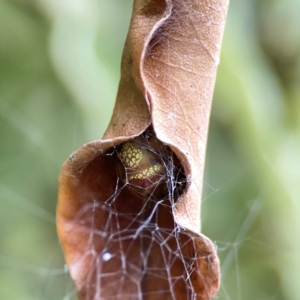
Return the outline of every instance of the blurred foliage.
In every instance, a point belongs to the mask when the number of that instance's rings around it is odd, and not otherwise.
[[[2,139],[0,150],[0,192],[2,208],[0,212],[0,299],[45,300],[76,299],[75,290],[67,272],[55,230],[55,211],[57,192],[57,178],[61,165],[70,153],[86,142],[101,138],[111,116],[118,84],[121,55],[131,14],[132,0],[0,0],[0,132]],[[300,298],[300,243],[298,238],[300,230],[300,155],[300,36],[298,16],[300,2],[296,0],[231,0],[217,81],[212,113],[208,145],[202,212],[203,232],[216,242],[222,265],[222,286],[218,299],[253,299],[292,300]]]

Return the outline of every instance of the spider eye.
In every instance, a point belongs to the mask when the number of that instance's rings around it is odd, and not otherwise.
[[[133,194],[142,199],[161,199],[166,196],[168,191],[167,184],[166,168],[160,156],[162,149],[167,147],[153,135],[149,134],[142,134],[142,135],[130,141],[121,144],[118,148],[118,158],[117,167],[120,178],[123,183],[126,183]]]

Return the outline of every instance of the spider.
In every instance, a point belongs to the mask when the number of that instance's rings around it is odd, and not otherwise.
[[[178,192],[176,194],[180,193],[185,186],[185,176],[183,172],[183,169],[178,159],[168,146],[157,139],[155,133],[151,127],[139,136],[118,146],[117,151],[118,155],[117,162],[117,168],[119,176],[122,182],[129,185],[127,186],[134,195],[141,199],[149,199],[156,200],[163,199],[169,195],[174,196],[174,191]]]

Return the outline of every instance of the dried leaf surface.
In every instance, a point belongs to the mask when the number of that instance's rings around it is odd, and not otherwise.
[[[122,59],[122,75],[113,116],[103,140],[88,143],[72,154],[63,166],[60,178],[59,201],[57,211],[58,232],[72,276],[78,288],[80,299],[211,299],[216,295],[219,285],[219,263],[212,242],[200,233],[200,206],[205,148],[210,108],[227,8],[228,1],[170,0],[137,0],[134,4],[132,20]],[[152,125],[157,138],[171,149],[183,166],[187,182],[180,199],[142,200],[121,184],[116,165],[118,145],[139,135]]]

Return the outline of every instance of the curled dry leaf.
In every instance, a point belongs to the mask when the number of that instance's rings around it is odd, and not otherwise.
[[[63,165],[59,181],[59,200],[57,210],[57,223],[59,236],[71,274],[76,283],[80,300],[114,299],[214,299],[219,287],[219,263],[213,243],[200,232],[200,207],[206,139],[211,102],[228,4],[228,0],[135,0],[131,24],[122,59],[122,74],[116,103],[112,119],[103,139],[86,144],[72,154]]]

